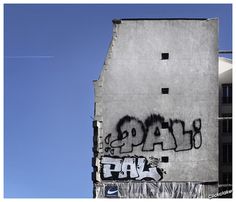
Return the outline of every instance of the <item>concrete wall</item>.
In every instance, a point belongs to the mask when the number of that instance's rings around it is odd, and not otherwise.
[[[122,20],[114,23],[112,41],[99,80],[94,82],[95,92],[95,124],[98,131],[95,148],[96,152],[94,163],[97,167],[96,178],[98,182],[109,180],[139,180],[172,181],[178,182],[185,181],[218,182],[218,53],[218,20]],[[169,53],[169,60],[163,60],[161,53]],[[169,88],[169,94],[162,94],[162,88]]]

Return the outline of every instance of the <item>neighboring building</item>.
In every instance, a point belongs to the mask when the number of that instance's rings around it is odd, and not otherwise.
[[[232,190],[232,60],[225,58],[219,58],[219,115],[219,192],[227,190]],[[231,194],[224,195],[221,197],[232,197],[232,192]]]
[[[218,20],[214,19],[123,19],[121,20],[113,20],[113,38],[99,79],[94,82],[95,93],[94,132],[94,152],[93,165],[94,197],[99,198],[105,197],[136,198],[203,198],[218,192],[219,173],[218,168],[218,129],[218,110],[219,106],[218,83]]]

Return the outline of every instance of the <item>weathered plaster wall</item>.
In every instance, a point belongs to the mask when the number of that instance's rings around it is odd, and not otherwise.
[[[97,167],[96,180],[100,182],[104,180],[123,180],[127,179],[138,180],[145,179],[159,181],[185,181],[214,182],[218,181],[218,53],[218,23],[216,19],[206,20],[125,20],[114,24],[113,31],[113,38],[99,80],[94,82],[95,92],[95,121],[98,131],[97,139],[96,156],[94,163]],[[169,59],[163,61],[161,57],[162,53],[169,53]],[[162,94],[162,88],[169,88],[169,94]]]

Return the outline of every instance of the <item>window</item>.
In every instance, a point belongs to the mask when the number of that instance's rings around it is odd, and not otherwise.
[[[222,100],[223,103],[232,103],[232,84],[222,84],[223,95]]]
[[[223,184],[232,184],[232,173],[230,172],[224,172],[223,175]]]
[[[168,128],[168,122],[162,122],[162,129],[164,129]]]
[[[161,161],[164,162],[168,162],[169,160],[168,156],[163,156],[162,158],[161,156]]]
[[[223,163],[232,163],[232,143],[226,143],[224,144],[223,145]]]
[[[232,119],[223,119],[223,133],[232,133]]]
[[[168,60],[169,58],[169,53],[162,53],[161,56],[162,60]]]
[[[161,89],[162,93],[163,94],[169,94],[169,88],[163,88]]]

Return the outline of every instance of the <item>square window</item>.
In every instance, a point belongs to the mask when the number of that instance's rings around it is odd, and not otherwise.
[[[223,122],[223,133],[232,133],[232,119],[224,119]]]
[[[223,163],[226,164],[231,164],[232,162],[232,144],[230,143],[227,143],[223,144]]]
[[[162,129],[164,129],[168,128],[168,122],[164,122],[160,123],[162,124]]]
[[[169,58],[169,53],[162,53],[161,56],[162,60],[168,60]]]
[[[163,94],[169,94],[169,88],[163,88],[161,89],[162,93]]]
[[[232,184],[232,173],[228,172],[223,172],[223,184]]]
[[[163,156],[162,158],[161,156],[161,161],[164,162],[168,162],[169,160],[168,156]]]
[[[227,104],[228,103],[232,103],[232,84],[222,84],[222,88],[223,92],[222,102]]]

